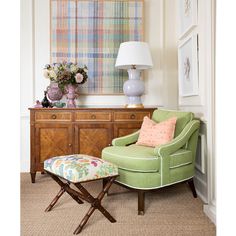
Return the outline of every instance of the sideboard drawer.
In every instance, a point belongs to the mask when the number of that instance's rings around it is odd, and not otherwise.
[[[143,121],[143,118],[146,116],[150,117],[150,112],[137,112],[133,111],[135,112],[115,112],[114,115],[114,120],[117,121],[135,121],[135,122],[139,121]]]
[[[56,112],[58,111],[50,112],[52,111],[48,112],[47,111],[43,112],[40,111],[39,113],[38,111],[36,112],[35,113],[35,121],[71,121],[72,119],[72,113],[70,112]]]
[[[93,111],[91,112],[76,112],[75,119],[75,121],[111,121],[112,116],[111,113],[112,112],[99,112]]]

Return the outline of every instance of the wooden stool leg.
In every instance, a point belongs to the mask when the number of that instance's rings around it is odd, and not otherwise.
[[[103,206],[100,205],[96,207],[111,223],[115,223],[116,221],[110,214]]]
[[[104,179],[103,180],[103,190],[108,182],[107,178],[106,178]],[[109,196],[109,191],[107,191],[107,196]]]
[[[62,187],[61,189],[56,196],[45,210],[45,212],[51,211],[51,210],[56,203],[63,194],[65,191]]]
[[[74,232],[74,234],[79,234],[82,230],[85,225],[90,217],[92,215],[96,208],[93,206],[91,206],[89,210],[86,214],[82,220],[79,225]]]
[[[82,220],[80,224],[76,229],[74,232],[74,234],[78,234],[80,233],[90,217],[97,208],[109,221],[113,223],[116,222],[116,221],[105,208],[101,205],[101,201],[111,186],[116,177],[112,177],[110,178],[109,178],[103,189],[99,194],[97,198],[95,198],[79,183],[75,183],[75,185],[82,193],[87,201],[91,203],[91,206],[89,210]]]
[[[77,203],[82,204],[83,204],[83,201],[78,197],[74,195],[74,194],[69,191],[68,190],[67,192],[68,188],[65,189],[66,191]],[[68,186],[69,188],[69,183],[67,184]]]
[[[52,178],[55,181],[60,185],[63,190],[64,188],[64,192],[65,190],[77,203],[82,204],[83,204],[83,202],[79,197],[78,195],[74,195],[73,192],[73,190],[70,191],[70,186],[69,188],[70,183],[69,182],[67,183],[62,182],[58,177],[48,172],[47,172]]]
[[[101,205],[101,201],[111,186],[116,177],[111,177],[107,178],[108,180],[102,190],[99,194],[97,198],[95,198],[79,183],[74,183],[74,184],[81,192],[81,193],[69,187],[70,183],[71,182],[65,183],[61,181],[59,177],[47,171],[46,172],[61,186],[61,190],[59,192],[50,204],[46,209],[45,211],[50,211],[64,192],[66,192],[76,201],[80,204],[83,203],[81,200],[82,199],[90,203],[92,205],[91,206],[87,213],[82,220],[79,225],[74,232],[74,234],[78,234],[80,233],[92,214],[97,209],[112,223],[116,222],[116,221],[105,208]]]

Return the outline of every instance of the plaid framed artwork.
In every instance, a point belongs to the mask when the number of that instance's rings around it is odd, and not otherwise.
[[[50,58],[51,62],[60,62],[64,61],[72,62],[76,62],[81,65],[87,65],[88,69],[88,81],[80,87],[82,94],[123,94],[123,83],[128,77],[127,71],[123,70],[119,70],[115,68],[115,63],[120,43],[127,41],[143,41],[143,17],[144,0],[50,0]]]

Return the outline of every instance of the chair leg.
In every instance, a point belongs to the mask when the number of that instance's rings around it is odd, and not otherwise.
[[[138,191],[138,215],[144,215],[145,201],[145,191],[139,190]]]
[[[193,179],[189,179],[191,180],[188,180],[188,184],[192,192],[194,198],[197,198],[197,194],[195,188],[195,187]]]

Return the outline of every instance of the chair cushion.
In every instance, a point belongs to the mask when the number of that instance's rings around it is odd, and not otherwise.
[[[154,147],[170,142],[173,139],[174,135],[176,121],[176,117],[171,118],[165,121],[158,123],[155,122],[149,118],[150,117],[145,116],[142,124],[138,140],[136,144],[141,145],[147,146]]]
[[[153,120],[158,123],[173,117],[177,117],[177,120],[175,130],[174,137],[177,137],[188,123],[192,120],[194,116],[193,113],[189,112],[178,111],[164,110],[158,109],[153,112],[152,119]]]
[[[118,170],[117,166],[99,158],[82,154],[73,154],[75,155],[58,156],[44,161],[44,170],[48,171],[74,183],[92,180],[118,175]]]
[[[190,164],[192,163],[192,152],[190,150],[180,149],[179,150],[174,153],[175,154],[170,155],[170,168],[175,168]]]
[[[119,168],[136,172],[158,172],[160,167],[160,161],[158,157],[154,156],[153,152],[154,148],[142,146],[140,146],[133,144],[134,145],[126,146],[114,146],[108,147],[103,149],[102,154],[102,159],[106,160],[118,166]]]

